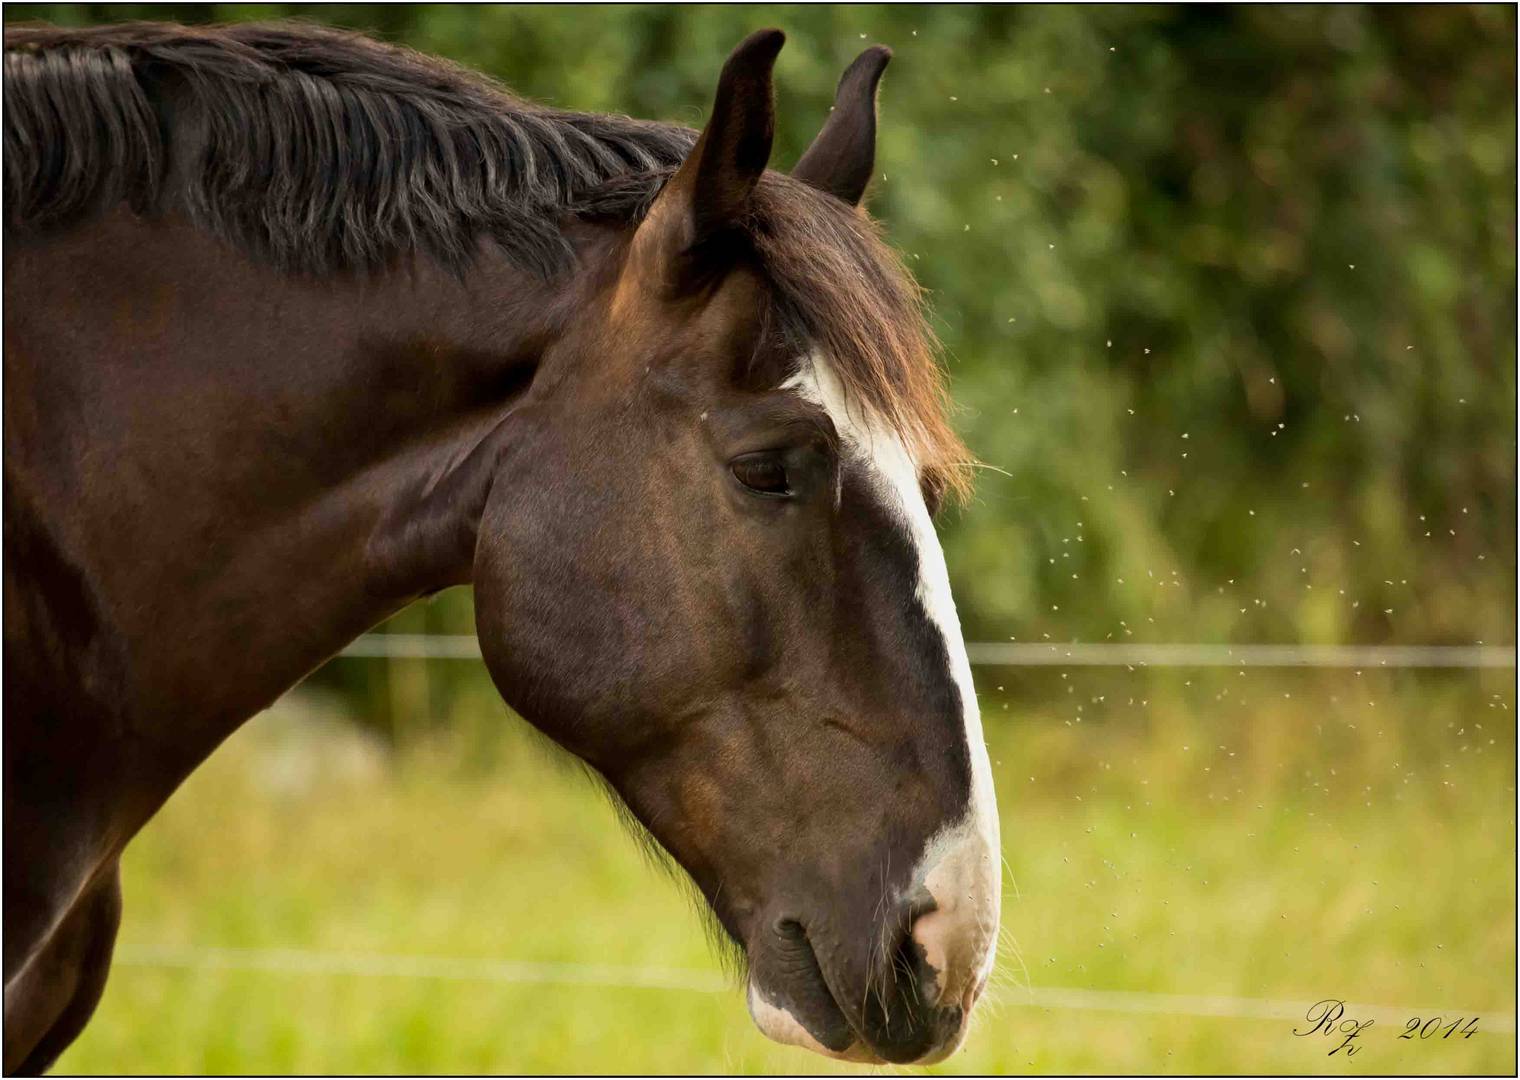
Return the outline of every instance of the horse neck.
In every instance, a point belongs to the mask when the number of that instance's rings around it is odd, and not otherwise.
[[[7,431],[7,482],[15,480],[89,587],[96,621],[121,670],[119,725],[189,764],[356,635],[416,596],[459,580],[458,568],[417,561],[413,573],[375,588],[365,551],[378,522],[508,418],[548,340],[562,293],[487,252],[460,278],[421,260],[382,274],[321,282],[284,275],[235,254],[185,223],[145,224],[122,213],[58,241],[7,254],[7,308],[35,314],[6,322],[7,377],[83,403],[63,431],[56,416]]]

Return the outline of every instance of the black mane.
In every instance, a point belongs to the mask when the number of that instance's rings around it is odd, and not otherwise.
[[[376,266],[418,248],[455,267],[468,260],[480,235],[491,235],[519,262],[547,275],[563,267],[570,253],[556,220],[613,178],[650,193],[693,144],[696,132],[681,127],[614,116],[554,110],[524,101],[498,85],[452,64],[355,34],[300,24],[250,24],[200,29],[161,24],[129,24],[106,29],[5,28],[4,196],[6,229],[21,234],[64,226],[123,201],[147,215],[177,204],[199,225],[290,270],[318,273]]]
[[[493,237],[516,263],[550,277],[574,264],[562,227],[569,218],[637,223],[697,137],[691,129],[625,117],[554,110],[524,101],[493,82],[438,59],[353,34],[299,24],[248,24],[200,30],[156,23],[102,29],[7,28],[5,34],[4,196],[6,233],[20,237],[74,224],[124,202],[145,216],[180,209],[198,226],[289,271],[318,274],[377,268],[406,253],[421,250],[462,271],[484,236]],[[802,182],[769,170],[755,189],[748,226],[754,250],[769,275],[782,325],[795,343],[828,355],[845,387],[900,431],[935,492],[969,491],[968,454],[947,423],[943,377],[916,284],[864,212]]]

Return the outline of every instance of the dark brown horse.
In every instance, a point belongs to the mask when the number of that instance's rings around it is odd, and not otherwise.
[[[4,941],[6,1070],[44,1070],[84,1026],[104,987],[120,910],[118,861],[125,844],[220,741],[358,634],[417,597],[456,583],[473,583],[485,662],[507,703],[598,772],[692,878],[747,961],[749,1009],[768,1036],[852,1060],[933,1061],[957,1047],[992,966],[1000,893],[998,827],[976,700],[931,513],[963,483],[965,454],[945,423],[942,383],[913,285],[858,206],[873,166],[876,87],[889,52],[870,48],[845,73],[831,118],[789,176],[767,171],[773,128],[771,72],[783,35],[763,30],[741,43],[723,68],[706,131],[540,108],[447,64],[346,34],[277,25],[200,30],[144,25],[97,31],[7,30],[5,39],[4,574]]]

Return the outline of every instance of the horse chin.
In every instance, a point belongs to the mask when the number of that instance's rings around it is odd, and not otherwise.
[[[936,1050],[932,1051],[926,1055],[911,1062],[913,1066],[924,1067],[939,1064],[955,1054],[963,1046],[970,1028],[969,1018],[964,1018],[955,1037]]]
[[[856,1063],[878,1065],[887,1063],[857,1039],[851,1042],[841,1050],[835,1050],[826,1046],[786,1009],[773,1004],[750,982],[747,995],[748,1007],[755,1024],[766,1037],[780,1044],[800,1047],[832,1059]]]
[[[792,985],[780,1002],[758,986],[752,973],[747,989],[747,1003],[751,1016],[762,1033],[779,1044],[799,1047],[835,1060],[874,1065],[888,1064],[926,1066],[941,1063],[960,1049],[969,1031],[969,1014],[979,992],[969,991],[960,1006],[932,1009],[932,1015],[909,1039],[889,1038],[885,1044],[865,1037],[846,1019],[825,983]]]

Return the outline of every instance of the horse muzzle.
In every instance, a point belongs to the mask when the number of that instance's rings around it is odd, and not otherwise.
[[[752,947],[748,1005],[756,1025],[771,1039],[845,1061],[929,1065],[950,1056],[964,1041],[973,1009],[988,983],[995,950],[1000,896],[1000,866],[981,832],[959,831],[933,847],[906,894],[863,937],[871,944],[862,951],[826,932],[821,921],[815,933],[798,918],[773,919],[759,948]]]

